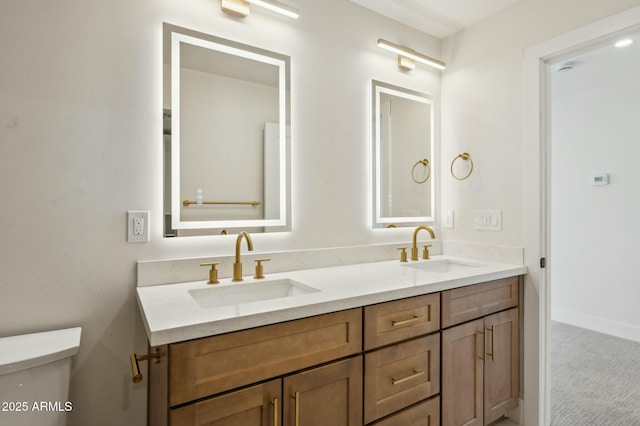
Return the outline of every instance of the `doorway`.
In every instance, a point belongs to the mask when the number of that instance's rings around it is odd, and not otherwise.
[[[640,36],[640,28],[636,27],[603,38],[589,45],[551,59],[547,63],[549,137],[548,152],[549,175],[547,189],[549,204],[549,275],[551,291],[551,319],[627,339],[640,341],[640,322],[634,301],[640,300],[640,291],[636,285],[636,240],[640,238],[640,200],[637,196],[640,171],[636,159],[640,157],[640,145],[637,141],[640,134]]]
[[[548,285],[550,289],[551,327],[549,335],[550,353],[551,425],[606,424],[632,424],[640,421],[640,407],[630,391],[640,383],[640,373],[630,366],[637,362],[640,344],[619,340],[612,336],[640,342],[640,320],[635,303],[640,299],[640,291],[637,287],[635,265],[636,242],[640,237],[640,198],[636,196],[640,173],[635,159],[639,157],[640,111],[640,28],[634,27],[602,38],[548,59],[545,66],[547,93],[547,145],[548,183],[546,187],[548,204]]]
[[[559,262],[554,261],[553,208],[553,169],[552,112],[550,107],[552,65],[558,66],[565,60],[623,33],[640,24],[640,7],[636,7],[525,50],[524,75],[524,120],[523,124],[524,204],[524,220],[529,226],[525,231],[525,262],[529,270],[528,285],[529,292],[525,288],[525,304],[533,308],[537,308],[537,312],[528,314],[529,325],[525,321],[525,333],[529,332],[529,338],[525,337],[525,393],[538,393],[537,403],[525,409],[525,423],[530,424],[549,425],[551,421],[550,380],[550,332],[552,313],[552,285],[555,292],[552,271]],[[590,184],[595,175],[609,175],[611,182],[605,190],[613,188],[613,180],[625,178],[601,162],[602,169],[594,169],[586,173],[585,187],[593,189]],[[579,232],[589,237],[590,233],[597,234],[599,227],[620,222],[608,217],[603,220],[598,220]],[[613,242],[609,240],[608,245],[594,247],[595,253],[610,249]],[[549,260],[546,268],[540,268],[541,259]],[[594,261],[590,260],[581,266],[594,265]],[[579,175],[578,171],[574,170],[568,174]],[[527,359],[527,352],[533,355]],[[587,243],[593,242],[593,236]],[[579,157],[581,152],[574,152]]]

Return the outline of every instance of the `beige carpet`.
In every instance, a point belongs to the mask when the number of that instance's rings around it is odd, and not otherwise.
[[[640,343],[630,341],[553,321],[551,328],[551,426],[640,426]]]

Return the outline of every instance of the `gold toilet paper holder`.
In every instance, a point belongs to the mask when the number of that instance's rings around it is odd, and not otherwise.
[[[155,348],[155,352],[153,353],[142,355],[138,355],[134,353],[130,355],[131,366],[133,378],[132,379],[134,383],[139,383],[143,380],[143,376],[140,372],[138,362],[153,359],[155,359],[155,363],[160,363],[160,359],[165,353],[160,350],[160,348]]]

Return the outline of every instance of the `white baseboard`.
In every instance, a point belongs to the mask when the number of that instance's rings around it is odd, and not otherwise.
[[[633,341],[640,342],[640,327],[635,325],[623,323],[602,318],[596,317],[581,313],[552,307],[551,312],[551,320],[557,321],[583,328]]]

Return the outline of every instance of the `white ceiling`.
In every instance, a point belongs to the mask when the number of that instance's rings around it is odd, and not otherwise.
[[[406,25],[439,38],[444,38],[464,28],[479,22],[520,1],[521,0],[349,0],[355,3]]]

